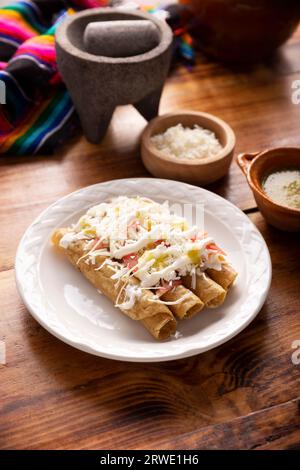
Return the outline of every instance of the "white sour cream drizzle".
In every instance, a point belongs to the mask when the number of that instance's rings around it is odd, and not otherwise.
[[[79,259],[93,265],[100,259],[100,265],[94,269],[99,270],[107,264],[112,270],[112,279],[123,283],[122,290],[125,294],[124,300],[121,304],[117,301],[115,305],[125,310],[132,308],[137,300],[141,297],[143,289],[151,289],[155,292],[157,288],[163,287],[189,274],[192,278],[192,287],[195,287],[197,273],[201,274],[208,268],[220,270],[225,260],[224,254],[216,246],[212,238],[200,233],[196,226],[189,226],[185,219],[170,212],[168,203],[159,204],[147,198],[119,196],[110,202],[102,203],[89,209],[69,231],[61,238],[60,245],[65,249],[80,240],[86,240],[85,245],[86,253]],[[133,275],[140,280],[140,285],[135,285],[128,282]],[[172,305],[155,296],[154,301]],[[171,303],[176,304],[184,300],[185,296]]]

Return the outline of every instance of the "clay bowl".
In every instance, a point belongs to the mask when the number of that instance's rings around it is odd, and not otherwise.
[[[294,33],[300,18],[300,5],[298,0],[180,0],[187,6],[184,15],[190,32],[194,40],[194,44],[209,55],[220,60],[232,63],[248,63],[260,61],[269,56]]]
[[[146,127],[142,135],[141,142],[141,149],[142,159],[145,166],[150,173],[157,177],[182,181],[200,185],[207,185],[221,178],[227,174],[232,160],[236,140],[235,135],[231,127],[222,120],[210,114],[199,112],[186,111],[186,112],[166,114],[153,119]],[[185,127],[192,127],[196,124],[209,130],[213,131],[223,147],[220,153],[213,157],[196,160],[179,159],[167,156],[156,148],[151,142],[151,136],[164,132],[170,127],[180,123]]]
[[[300,148],[275,148],[259,153],[245,154],[241,154],[237,157],[237,161],[240,167],[246,176],[249,185],[253,192],[258,208],[269,224],[281,230],[290,231],[300,231],[300,209],[293,209],[276,203],[265,194],[262,188],[262,183],[264,176],[270,172],[290,167],[295,167],[300,169]]]

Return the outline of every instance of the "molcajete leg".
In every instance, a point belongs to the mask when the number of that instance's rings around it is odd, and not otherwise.
[[[149,121],[158,115],[160,99],[162,92],[162,90],[163,86],[161,86],[155,90],[148,95],[140,101],[134,104],[134,106],[145,119]]]
[[[110,123],[111,118],[114,111],[113,107],[108,108],[107,104],[103,109],[99,108],[96,112],[92,112],[92,109],[87,107],[82,109],[77,109],[83,130],[85,136],[89,142],[96,144],[100,143],[105,134]]]

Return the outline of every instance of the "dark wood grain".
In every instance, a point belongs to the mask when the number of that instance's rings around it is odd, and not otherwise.
[[[298,398],[300,389],[300,366],[293,365],[291,359],[293,340],[300,339],[299,302],[299,275],[298,238],[282,234],[266,226],[259,213],[250,217],[262,231],[270,248],[274,270],[271,291],[266,303],[256,320],[242,333],[223,346],[196,357],[163,364],[131,364],[96,358],[73,349],[54,338],[32,319],[17,296],[12,270],[0,272],[0,281],[2,312],[0,323],[2,334],[7,346],[7,365],[2,367],[0,390],[2,401],[0,432],[0,448],[150,448],[173,447],[213,446],[213,425],[224,423],[224,434],[223,447],[244,447],[247,438],[247,447],[266,444],[263,437],[272,427],[269,408],[274,406],[278,428],[287,427],[283,442],[288,445],[287,435],[298,436],[295,426],[298,417],[291,412],[296,407],[288,408],[290,415],[286,422],[285,407],[276,409],[278,405]],[[253,430],[247,437],[224,439],[231,431],[239,434],[239,429],[246,429],[248,416]],[[266,430],[259,428],[256,433],[252,414],[257,412],[261,422],[266,411]],[[290,247],[284,260],[282,254],[288,242]],[[215,442],[216,448],[221,441],[220,436]]]
[[[300,395],[300,366],[293,365],[291,358],[293,341],[300,338],[299,303],[299,236],[286,234],[268,227],[256,209],[252,195],[239,168],[233,163],[229,176],[210,188],[249,212],[249,216],[261,231],[270,249],[273,267],[272,286],[266,303],[254,322],[238,336],[222,346],[199,356],[163,364],[131,364],[94,357],[69,347],[49,334],[33,320],[20,300],[15,287],[13,267],[16,247],[24,230],[42,210],[58,198],[83,186],[115,178],[143,176],[147,174],[139,158],[139,136],[146,123],[131,107],[118,109],[104,142],[98,146],[90,145],[80,136],[52,157],[0,157],[0,221],[1,231],[0,254],[0,339],[6,340],[7,364],[0,367],[0,448],[68,449],[131,448],[295,448],[300,444],[298,399]],[[172,71],[163,95],[161,113],[186,108],[213,112],[228,121],[235,130],[238,140],[237,151],[251,151],[276,145],[300,145],[300,107],[292,104],[290,97],[292,79],[300,78],[300,36],[299,31],[272,61],[245,71],[230,70],[201,58],[192,73],[180,65]]]
[[[161,449],[186,449],[225,450],[243,449],[250,450],[280,450],[284,449],[295,450],[300,450],[300,402],[298,398],[269,408],[222,424],[204,427],[198,432],[194,432],[166,442],[161,445]]]

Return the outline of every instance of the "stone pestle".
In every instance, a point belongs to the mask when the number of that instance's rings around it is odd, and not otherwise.
[[[87,52],[97,55],[111,57],[128,57],[142,54],[156,47],[159,43],[159,31],[153,22],[146,20],[125,20],[121,21],[104,21],[92,22],[88,24],[84,32],[84,46]]]

